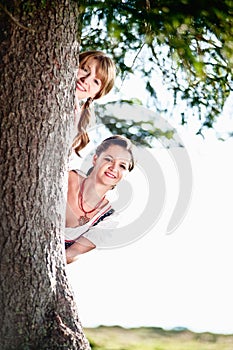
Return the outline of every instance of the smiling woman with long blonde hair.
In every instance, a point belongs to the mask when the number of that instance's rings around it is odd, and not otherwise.
[[[75,97],[75,111],[77,122],[77,133],[73,141],[72,147],[77,155],[88,144],[89,140],[87,129],[90,123],[91,114],[90,107],[92,102],[106,95],[110,92],[114,85],[116,74],[116,70],[115,65],[111,58],[110,58],[100,51],[89,51],[79,54],[79,67],[77,77]],[[85,101],[80,108],[80,100],[85,100]]]

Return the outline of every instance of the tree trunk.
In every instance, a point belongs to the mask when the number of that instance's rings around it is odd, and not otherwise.
[[[0,350],[23,349],[91,349],[83,332],[73,294],[70,289],[66,274],[63,244],[63,233],[65,209],[65,201],[64,196],[66,161],[74,125],[73,112],[73,101],[78,54],[78,45],[76,40],[78,11],[77,3],[67,0],[39,1],[27,0],[1,1],[0,8],[0,29],[1,41],[0,46],[1,124],[1,190],[0,199],[1,203],[0,238],[1,249],[0,262],[0,333]]]

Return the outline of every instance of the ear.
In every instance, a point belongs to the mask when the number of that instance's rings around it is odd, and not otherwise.
[[[95,154],[93,157],[92,165],[93,164],[95,166],[97,158],[99,157]]]

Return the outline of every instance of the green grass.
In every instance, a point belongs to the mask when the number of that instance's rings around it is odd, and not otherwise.
[[[167,331],[160,328],[147,327],[126,329],[117,326],[111,327],[100,326],[96,328],[85,328],[84,331],[91,345],[92,350],[233,350],[233,335],[222,335],[210,333],[195,333],[188,330],[173,330]]]

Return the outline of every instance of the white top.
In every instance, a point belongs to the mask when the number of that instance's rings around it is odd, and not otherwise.
[[[65,227],[65,241],[70,242],[77,241],[81,236],[86,238],[94,244],[97,248],[105,245],[104,243],[106,239],[109,239],[111,235],[114,228],[116,228],[119,223],[116,219],[117,215],[115,212],[106,217],[101,221],[97,225],[93,226],[104,214],[108,213],[110,209],[112,209],[111,205],[108,203],[88,222],[82,226],[70,227]]]

